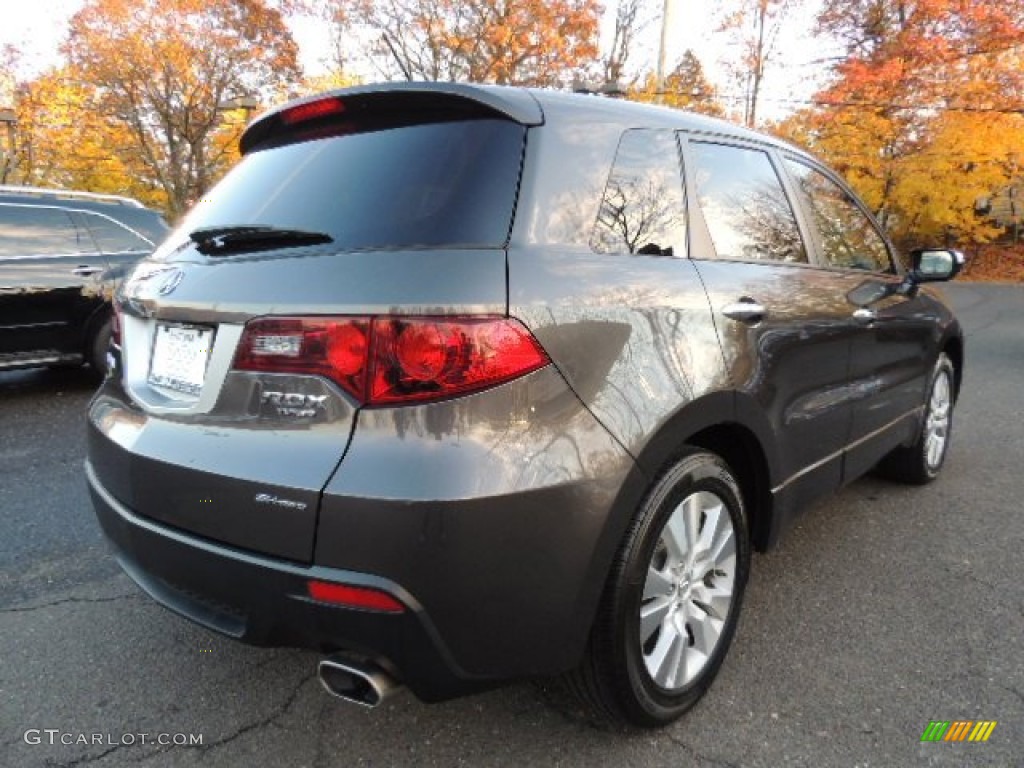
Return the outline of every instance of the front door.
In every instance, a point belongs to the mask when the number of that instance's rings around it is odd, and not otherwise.
[[[858,329],[851,351],[850,378],[855,398],[849,448],[845,460],[844,475],[847,480],[863,474],[885,453],[914,434],[934,354],[924,352],[935,347],[934,330],[936,326],[930,298],[918,292],[907,293],[901,290],[902,278],[896,270],[889,247],[873,221],[836,179],[805,161],[787,157],[786,166],[810,212],[821,260],[829,269],[850,281],[849,301]]]

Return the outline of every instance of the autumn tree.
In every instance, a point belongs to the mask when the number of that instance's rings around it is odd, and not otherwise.
[[[717,98],[717,92],[706,77],[700,61],[692,50],[686,50],[682,56],[678,64],[665,79],[664,87],[659,91],[656,74],[652,72],[645,74],[638,85],[629,90],[628,97],[637,101],[659,103],[675,108],[688,110],[714,116],[722,116],[724,111]]]
[[[19,165],[21,152],[13,124],[9,122],[12,117],[16,118],[15,108],[18,83],[15,74],[21,51],[11,45],[0,46],[0,184],[9,183],[14,180]]]
[[[568,81],[583,67],[596,59],[600,7],[597,0],[359,0],[351,4],[327,0],[337,22],[370,41],[369,52],[375,66],[386,76],[422,80],[442,80],[551,86]]]
[[[629,60],[636,51],[636,39],[650,23],[646,0],[617,0],[614,12],[614,20],[612,38],[607,51],[601,60],[604,82],[612,84],[621,82],[624,78]]]
[[[263,0],[87,0],[81,10],[73,16],[64,49],[71,76],[85,92],[89,105],[117,132],[122,141],[105,149],[165,196],[169,215],[176,218],[213,183],[230,159],[230,149],[238,135],[224,137],[225,117],[219,105],[243,95],[259,97],[265,102],[279,98],[299,79],[296,47],[278,9]],[[235,135],[242,121],[235,121]]]
[[[909,244],[941,242],[954,235],[968,242],[985,242],[999,232],[974,212],[974,201],[1013,181],[1013,157],[1023,145],[1024,85],[1024,5],[983,0],[966,3],[956,0],[826,0],[819,18],[819,30],[843,42],[847,55],[836,65],[834,81],[814,97],[819,106],[799,113],[779,128],[784,134],[817,150],[850,180],[896,237]]]
[[[727,64],[727,68],[742,88],[743,123],[749,127],[756,127],[760,96],[767,70],[779,53],[778,38],[783,26],[800,0],[725,0],[718,31],[727,33],[738,52]]]

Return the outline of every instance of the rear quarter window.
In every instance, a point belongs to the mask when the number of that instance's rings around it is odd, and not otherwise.
[[[686,256],[686,216],[678,149],[674,132],[637,129],[627,131],[622,136],[604,193],[591,239],[591,248],[597,252],[641,255]]]

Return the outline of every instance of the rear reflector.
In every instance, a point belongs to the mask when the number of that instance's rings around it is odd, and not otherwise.
[[[344,113],[344,104],[340,99],[329,97],[305,103],[286,109],[280,113],[280,118],[285,124],[290,125],[330,115]]]
[[[462,395],[515,379],[549,364],[548,356],[525,327],[515,319],[496,317],[474,317],[456,318],[392,317],[269,317],[251,320],[246,326],[233,364],[236,370],[322,375],[337,383],[362,404],[379,405],[432,401]]]
[[[316,601],[348,607],[393,613],[399,613],[404,612],[405,606],[386,592],[368,588],[311,580],[307,584],[309,596]]]

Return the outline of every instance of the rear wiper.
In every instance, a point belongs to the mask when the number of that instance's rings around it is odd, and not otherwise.
[[[201,228],[193,231],[189,236],[202,254],[215,256],[232,253],[260,251],[288,247],[323,244],[333,242],[333,238],[326,233],[292,229],[286,229],[256,225],[242,225]]]

